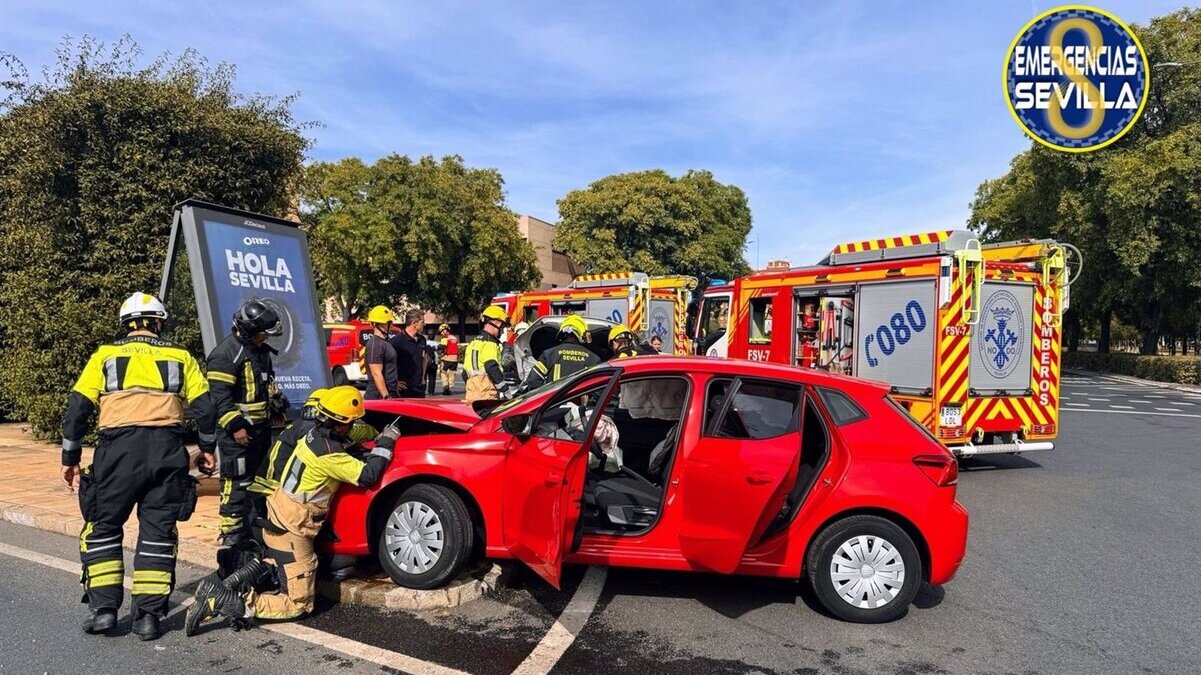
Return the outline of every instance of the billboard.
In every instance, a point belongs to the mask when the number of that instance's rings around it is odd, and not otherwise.
[[[188,200],[179,206],[179,216],[189,261],[205,352],[209,353],[230,331],[234,312],[246,299],[257,298],[273,308],[280,317],[284,334],[270,338],[269,343],[279,352],[273,358],[276,383],[296,408],[304,401],[312,390],[330,386],[331,378],[306,235],[295,223],[271,217]]]

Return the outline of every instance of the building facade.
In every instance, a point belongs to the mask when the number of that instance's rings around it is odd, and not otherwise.
[[[542,274],[542,280],[537,289],[542,290],[568,285],[577,274],[575,266],[564,251],[554,249],[553,242],[555,231],[555,225],[528,215],[520,215],[518,219],[518,226],[522,236],[533,244],[537,255],[537,265]]]

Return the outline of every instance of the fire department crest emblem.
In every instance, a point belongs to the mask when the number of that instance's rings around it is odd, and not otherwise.
[[[983,357],[983,364],[991,375],[996,378],[1004,378],[1011,374],[1020,361],[1018,357],[1025,346],[1025,321],[1016,298],[1011,292],[1002,290],[992,294],[982,310],[982,330],[977,331],[977,349],[981,350]]]
[[[652,314],[652,324],[650,332],[652,336],[657,336],[666,342],[668,337],[668,330],[667,326],[668,320],[668,316],[666,312],[661,309],[657,309]]]

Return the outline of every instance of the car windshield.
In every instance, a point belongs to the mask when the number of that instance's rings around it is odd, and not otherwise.
[[[548,392],[557,391],[593,373],[606,366],[606,363],[599,363],[569,377],[565,377],[555,381],[546,383],[541,386],[527,391],[511,399],[489,409],[484,410],[479,414],[482,420],[518,406],[527,401]]]

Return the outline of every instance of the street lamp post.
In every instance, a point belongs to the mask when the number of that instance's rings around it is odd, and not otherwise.
[[[760,266],[759,247],[759,241],[757,237],[756,239],[745,242],[744,247],[749,247],[749,245],[753,243],[756,247],[756,252],[755,271],[758,271]]]

